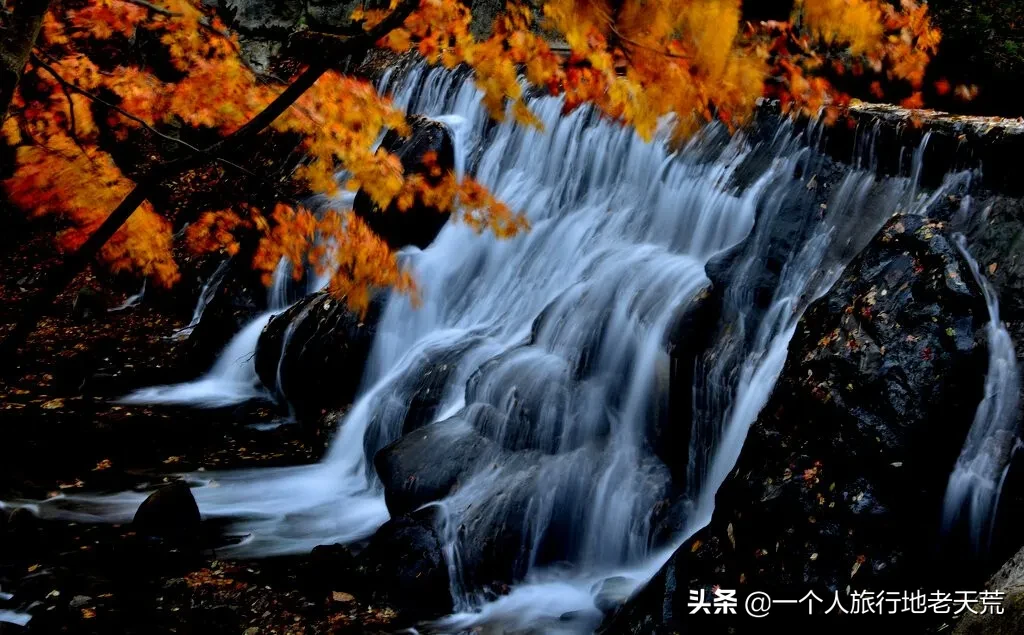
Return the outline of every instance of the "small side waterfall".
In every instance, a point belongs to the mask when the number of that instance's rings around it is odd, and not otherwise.
[[[123,303],[115,307],[109,308],[107,312],[118,312],[123,311],[138,305],[141,302],[145,295],[147,284],[147,280],[144,279],[140,291],[127,297]]]
[[[173,404],[212,408],[229,406],[258,398],[269,398],[269,394],[261,384],[255,368],[255,353],[258,340],[264,328],[273,316],[287,308],[287,292],[291,269],[283,259],[274,272],[272,284],[268,294],[268,310],[255,317],[232,338],[209,371],[198,379],[186,383],[140,389],[120,399],[121,404]],[[224,261],[214,273],[201,294],[193,320],[196,325],[218,284],[214,279],[225,276],[228,261]]]
[[[192,316],[188,325],[173,335],[177,339],[184,339],[188,337],[199,324],[207,307],[213,299],[228,270],[231,259],[225,259],[219,265],[203,285],[200,291]]]
[[[944,525],[948,532],[960,521],[966,522],[972,547],[981,552],[989,545],[1000,492],[1009,468],[1012,455],[1020,446],[1018,421],[1021,380],[1012,339],[1000,317],[998,296],[969,251],[966,238],[958,233],[956,243],[985,297],[990,319],[986,329],[989,357],[983,397],[978,407],[969,433],[948,483],[944,503]]]
[[[254,353],[259,336],[275,312],[266,312],[256,318],[244,327],[227,345],[212,368],[202,378],[186,383],[140,389],[120,399],[121,404],[169,404],[188,405],[211,408],[228,406],[267,395],[260,385],[255,366]]]

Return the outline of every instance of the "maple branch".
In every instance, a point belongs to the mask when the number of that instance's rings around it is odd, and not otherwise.
[[[147,177],[143,178],[90,236],[80,248],[67,256],[45,279],[42,289],[29,302],[17,324],[0,345],[0,361],[6,373],[12,373],[17,369],[18,351],[35,328],[44,312],[75,277],[95,258],[106,243],[147,199],[151,191],[163,181],[198,166],[219,152],[229,153],[236,150],[267,127],[284,112],[326,72],[328,66],[320,62],[312,65],[250,121],[220,141],[187,157],[164,164],[160,170],[153,170]],[[387,18],[366,33],[342,40],[348,45],[348,55],[371,48],[376,41],[401,24],[419,4],[419,0],[404,0]],[[325,57],[321,51],[319,59]]]
[[[167,9],[154,4],[145,0],[122,0],[120,1],[143,7],[155,13],[170,17],[181,17],[182,14]],[[207,16],[202,16],[198,22],[203,27],[211,32],[227,39],[230,39],[228,34],[216,29]],[[248,62],[243,61],[248,67]]]
[[[168,16],[178,16],[182,14],[173,12],[167,9],[143,0],[120,0],[124,2],[137,5],[146,8],[152,12]]]
[[[211,159],[238,170],[252,177],[257,177],[258,175],[242,166],[223,157],[211,156],[209,149],[199,148],[179,138],[163,133],[140,118],[65,79],[50,65],[40,59],[36,54],[32,52],[31,56],[32,62],[45,70],[59,83],[68,99],[70,111],[71,136],[81,148],[76,135],[74,105],[70,98],[70,92],[76,92],[99,104],[116,112],[124,117],[137,123],[151,133],[163,139],[182,145],[193,152],[206,155]],[[88,156],[83,147],[83,152]]]
[[[58,71],[33,52],[31,56],[32,63],[46,70],[61,86],[65,92],[72,91],[82,95],[95,102],[118,113],[122,116],[137,123],[153,134],[162,138],[182,145],[194,152],[201,153],[205,151],[181,139],[161,132],[139,117],[92,93],[63,78]]]
[[[642,43],[622,34],[613,24],[610,28],[613,34],[621,41],[632,46],[643,49],[671,58],[686,60],[691,60],[689,56],[673,53],[670,51],[658,48]]]

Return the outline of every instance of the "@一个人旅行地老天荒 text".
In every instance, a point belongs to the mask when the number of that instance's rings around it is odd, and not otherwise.
[[[786,605],[796,605],[808,614],[889,615],[910,614],[960,615],[969,613],[978,614],[1003,614],[1004,591],[957,591],[953,592],[897,591],[854,591],[848,594],[839,592],[821,595],[811,591],[798,598],[788,597],[776,598],[762,591],[753,591],[741,599],[736,591],[715,587],[711,589],[691,589],[687,606],[690,614],[725,615],[746,615],[757,618],[764,617]]]

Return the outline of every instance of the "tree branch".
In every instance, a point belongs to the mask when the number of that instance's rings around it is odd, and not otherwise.
[[[120,0],[124,2],[137,5],[145,8],[155,13],[168,16],[176,16],[181,15],[167,9],[143,0]]]
[[[202,153],[203,150],[180,139],[161,132],[142,119],[90,92],[63,78],[55,68],[41,59],[34,52],[30,55],[32,63],[46,70],[62,87],[66,91],[70,90],[82,95],[99,104],[116,112],[126,118],[137,123],[151,133],[159,137],[182,145],[193,152]]]
[[[216,161],[240,171],[249,176],[258,177],[257,174],[238,164],[223,157],[212,155],[208,149],[199,148],[177,137],[165,134],[138,117],[65,79],[50,65],[40,59],[33,52],[32,62],[47,71],[61,86],[68,98],[71,115],[71,136],[81,148],[75,133],[75,119],[73,103],[70,99],[70,92],[76,92],[101,105],[114,111],[128,119],[134,121],[151,133],[161,138],[181,145],[193,152],[207,156],[212,160]]]
[[[50,4],[49,0],[32,0],[18,3],[11,9],[0,9],[0,65],[0,120],[6,118],[7,111],[21,77],[25,64],[37,38],[45,15]]]

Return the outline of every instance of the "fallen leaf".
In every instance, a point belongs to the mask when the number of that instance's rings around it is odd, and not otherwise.
[[[64,407],[64,402],[63,398],[57,398],[48,401],[42,404],[41,408],[46,410],[59,409]]]
[[[332,600],[336,602],[343,603],[350,603],[355,601],[355,597],[352,595],[344,592],[334,591],[332,594]]]
[[[81,608],[82,619],[90,619],[96,617],[96,611],[91,608]]]

